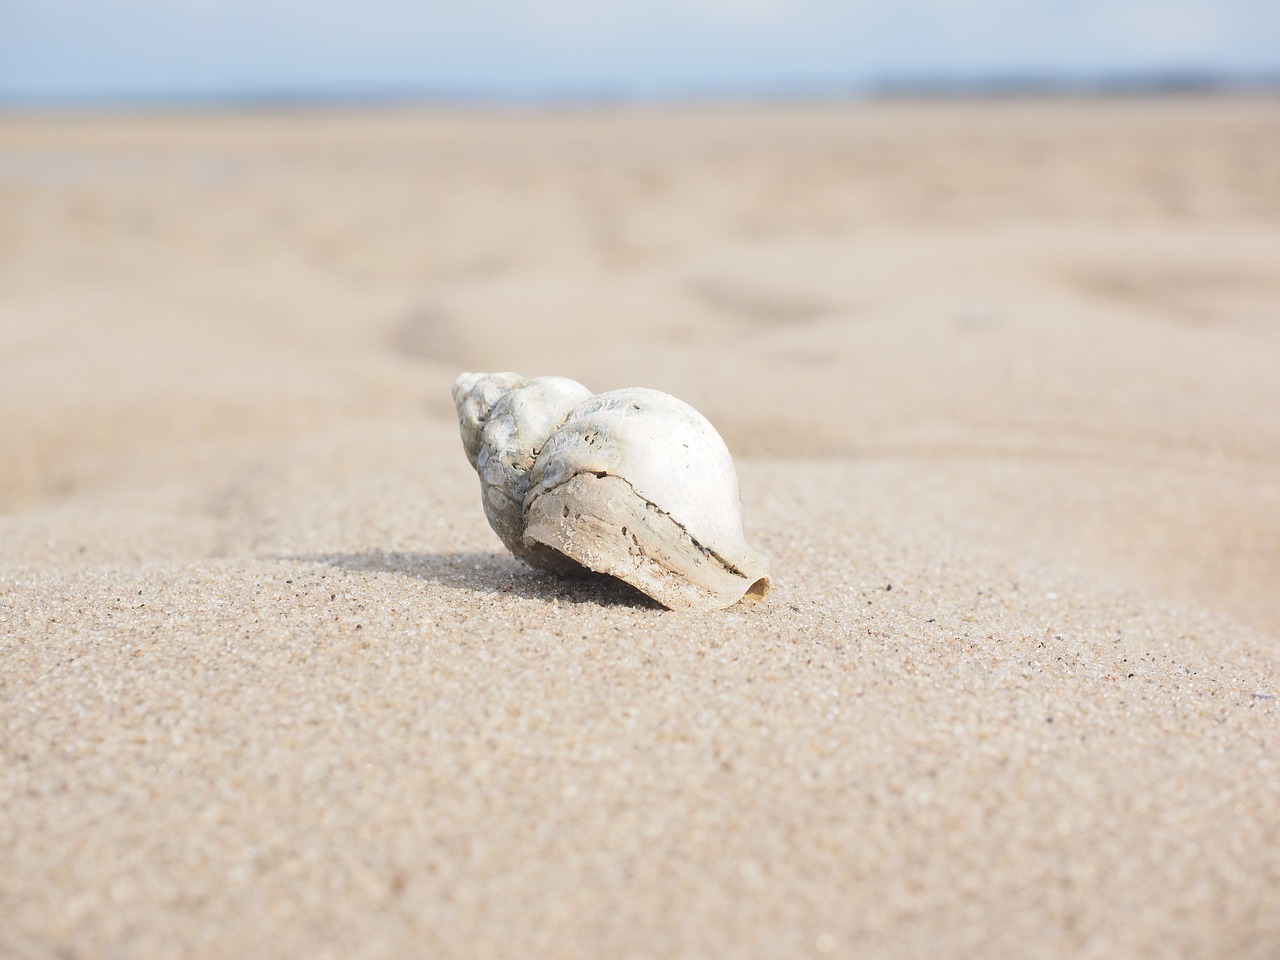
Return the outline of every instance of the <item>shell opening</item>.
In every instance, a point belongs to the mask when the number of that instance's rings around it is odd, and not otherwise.
[[[743,599],[747,601],[752,602],[762,599],[770,592],[772,584],[770,578],[766,576],[758,579],[748,588],[744,595]]]

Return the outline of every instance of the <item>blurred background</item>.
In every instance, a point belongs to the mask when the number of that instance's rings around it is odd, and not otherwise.
[[[0,0],[0,506],[13,552],[29,560],[222,556],[261,549],[283,502],[307,489],[415,464],[442,450],[462,469],[447,386],[463,368],[570,374],[599,390],[642,383],[676,392],[710,415],[737,454],[818,470],[831,461],[919,463],[921,508],[1174,597],[1280,630],[1280,98],[1280,6],[1269,0],[906,0],[664,0],[599,4],[578,0],[492,0],[466,5],[235,0]]]

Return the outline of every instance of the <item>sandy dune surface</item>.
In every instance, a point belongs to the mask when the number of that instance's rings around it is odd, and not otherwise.
[[[1246,98],[962,101],[536,111],[454,110],[0,118],[0,955],[23,957],[779,956],[1272,957],[1280,953],[1280,111],[1280,99]],[[737,458],[748,537],[772,558],[776,589],[764,603],[697,617],[666,612],[613,581],[556,581],[510,558],[487,526],[455,426],[448,384],[463,369],[568,374],[599,390],[646,384],[686,398],[716,423]]]

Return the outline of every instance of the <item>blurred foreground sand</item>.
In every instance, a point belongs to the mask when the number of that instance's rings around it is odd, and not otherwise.
[[[540,112],[461,111],[0,120],[0,955],[319,956],[739,955],[1276,956],[1280,943],[1280,100],[1021,101]],[[569,374],[600,390],[638,384],[671,390],[708,414],[739,458],[747,534],[773,557],[777,590],[766,604],[698,619],[666,613],[619,589],[546,580],[503,553],[485,524],[454,426],[447,386],[463,368]]]

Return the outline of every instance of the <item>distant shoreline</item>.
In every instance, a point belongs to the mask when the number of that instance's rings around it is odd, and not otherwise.
[[[1028,74],[1006,74],[969,78],[915,76],[891,77],[845,85],[776,84],[756,87],[710,88],[654,92],[607,88],[539,91],[530,93],[460,89],[389,88],[354,91],[333,89],[217,90],[162,94],[131,92],[34,95],[0,92],[0,111],[11,113],[160,110],[243,110],[434,107],[554,108],[897,100],[1152,97],[1262,95],[1280,92],[1280,72],[1242,75],[1221,74],[1189,70],[1110,75],[1083,78]]]

